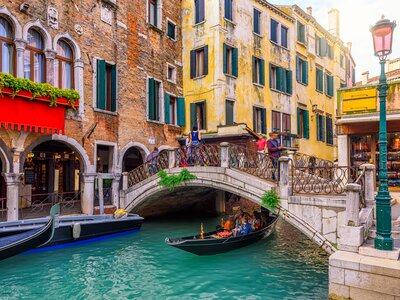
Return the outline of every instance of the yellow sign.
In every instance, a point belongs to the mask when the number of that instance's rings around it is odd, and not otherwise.
[[[348,112],[367,111],[376,111],[377,107],[377,94],[376,87],[371,87],[371,88],[353,91],[342,91],[342,112],[344,113]]]

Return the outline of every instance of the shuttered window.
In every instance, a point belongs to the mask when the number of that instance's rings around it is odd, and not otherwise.
[[[325,141],[325,117],[321,114],[317,114],[317,119],[316,117],[317,122],[316,131],[317,137],[317,141]]]
[[[165,93],[164,98],[164,110],[165,116],[164,120],[166,124],[178,125],[177,122],[177,98],[167,93]]]
[[[225,44],[223,44],[223,72],[226,74],[231,75],[237,77],[238,75],[238,49],[233,47],[231,47]]]
[[[253,29],[254,33],[259,34],[261,34],[261,12],[256,9],[254,9],[253,12]]]
[[[253,130],[258,133],[265,134],[266,132],[266,110],[265,108],[253,107]]]
[[[301,43],[305,44],[305,25],[298,21],[297,22],[297,41]]]
[[[168,20],[167,21],[167,36],[173,40],[176,40],[176,23],[175,25],[172,21]]]
[[[186,116],[185,118],[186,113],[185,108],[185,101],[183,97],[177,97],[176,102],[177,100],[177,125],[180,126],[185,126]]]
[[[270,64],[270,88],[274,90],[289,94],[292,94],[293,90],[292,85],[293,85],[292,80],[292,72],[291,70],[287,70],[281,67],[276,66],[272,64]]]
[[[225,19],[227,19],[232,21],[233,19],[233,0],[225,0],[225,15],[224,13]]]
[[[234,106],[235,102],[234,101],[226,100],[225,105],[225,125],[233,125],[234,123]]]
[[[316,68],[316,90],[322,93],[323,91],[323,73],[322,69]]]
[[[204,0],[195,0],[195,24],[197,24],[202,22],[205,20],[205,16],[204,11],[205,13],[205,7]]]
[[[288,28],[284,26],[281,25],[281,36],[280,45],[285,48],[288,48]]]
[[[334,93],[334,85],[333,76],[332,76],[327,73],[325,73],[325,94],[328,96],[333,97]]]
[[[116,112],[117,104],[117,80],[116,65],[107,63],[103,60],[98,60],[96,65],[97,69],[96,92],[97,92],[96,99],[96,107],[99,109]]]
[[[147,98],[148,110],[148,119],[154,121],[159,121],[161,120],[160,111],[160,104],[161,82],[158,81],[153,78],[149,78],[148,81],[148,94]]]
[[[276,111],[272,111],[271,114],[272,132],[281,132],[281,113]]]
[[[308,111],[298,107],[297,110],[297,132],[298,136],[304,138],[308,139],[309,137],[309,115]]]
[[[296,80],[301,83],[305,85],[308,85],[308,62],[298,56],[296,56]]]
[[[159,18],[158,13],[159,15],[158,8],[158,0],[148,0],[149,5],[148,12],[149,10],[148,18],[149,16],[148,22],[152,25],[158,27],[158,20]]]
[[[273,19],[272,18],[270,23],[271,29],[270,27],[271,33],[270,40],[275,43],[278,43],[278,31],[279,23]]]
[[[326,143],[330,145],[333,145],[333,124],[332,117],[328,116],[326,116]]]
[[[194,50],[190,51],[190,75],[191,79],[204,76],[208,74],[208,46],[207,46]]]
[[[193,126],[197,126],[199,130],[205,130],[207,125],[206,110],[206,103],[207,102],[203,101],[201,102],[191,103],[190,106],[190,116],[191,128],[193,128]]]
[[[265,64],[264,60],[253,56],[252,61],[253,83],[259,84],[260,85],[264,85],[265,83]]]
[[[317,35],[315,35],[315,43],[316,55],[322,57],[323,57],[327,56],[328,52],[328,43],[326,38],[324,37],[320,37]]]

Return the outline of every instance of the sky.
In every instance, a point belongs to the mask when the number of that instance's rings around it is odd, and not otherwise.
[[[313,10],[313,15],[324,28],[328,30],[328,11],[332,8],[337,8],[340,12],[340,36],[344,43],[352,42],[352,55],[356,63],[356,81],[361,80],[361,72],[370,71],[370,77],[378,75],[379,71],[379,62],[378,58],[374,56],[372,38],[369,28],[373,25],[381,18],[382,14],[391,21],[395,20],[398,24],[394,31],[393,44],[393,50],[388,59],[392,59],[400,57],[400,0],[377,0],[373,1],[369,0],[269,0],[270,3],[279,5],[292,4],[296,4],[306,11],[307,6],[312,6]]]

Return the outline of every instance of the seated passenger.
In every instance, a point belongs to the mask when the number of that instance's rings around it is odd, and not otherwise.
[[[228,219],[224,224],[224,230],[226,231],[230,231],[235,228],[234,217],[235,216],[230,215]]]
[[[251,226],[248,222],[246,218],[243,218],[242,221],[242,225],[238,228],[238,232],[237,232],[236,236],[243,236],[248,234],[252,232],[253,231]]]

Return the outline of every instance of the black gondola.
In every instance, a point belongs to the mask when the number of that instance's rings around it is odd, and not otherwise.
[[[50,217],[45,225],[38,228],[0,238],[0,260],[5,259],[34,248],[44,245],[49,242],[52,238],[54,233],[55,223],[55,215],[59,213],[59,204],[53,206],[50,213]]]
[[[169,245],[194,254],[199,255],[210,255],[222,253],[237,249],[249,245],[269,236],[273,231],[278,219],[277,215],[271,215],[268,220],[267,225],[263,228],[247,235],[234,237],[234,236],[227,238],[214,238],[211,236],[216,234],[216,231],[203,234],[205,238],[201,239],[200,235],[178,238],[166,238],[165,242]]]

